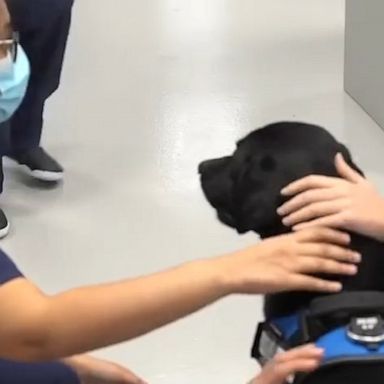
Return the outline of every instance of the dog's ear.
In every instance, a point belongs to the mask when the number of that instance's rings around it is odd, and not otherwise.
[[[265,151],[254,146],[248,150],[245,146],[245,141],[243,146],[238,148],[238,150],[235,154],[232,169],[233,184],[232,199],[234,207],[236,207],[237,229],[239,233],[245,233],[251,231],[258,233],[262,237],[267,237],[273,233],[285,233],[287,230],[283,225],[280,218],[277,213],[277,209],[283,202],[283,198],[279,192],[285,185],[289,177],[293,178],[295,177],[285,170],[283,160],[279,154],[272,151]]]
[[[199,166],[199,172],[203,191],[209,203],[216,209],[219,220],[225,224],[233,228],[237,229],[237,222],[234,213],[232,202],[232,195],[233,181],[231,177],[230,164],[231,166],[232,157],[225,157],[223,158],[209,160],[202,162]]]

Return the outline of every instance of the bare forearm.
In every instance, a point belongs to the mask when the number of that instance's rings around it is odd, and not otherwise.
[[[25,360],[41,360],[57,358],[91,350],[132,339],[183,317],[221,298],[226,293],[226,289],[219,276],[215,276],[215,270],[205,261],[189,264],[169,271],[144,278],[107,285],[77,289],[48,299],[46,308],[37,321],[36,328],[45,330],[44,335],[36,341],[35,348],[21,349],[18,358]]]
[[[278,237],[237,252],[209,260],[195,262],[147,277],[117,283],[77,289],[51,297],[45,295],[29,281],[21,277],[5,284],[0,287],[0,356],[27,361],[44,360],[68,356],[132,339],[192,313],[231,293],[247,294],[272,293],[289,290],[311,290],[323,292],[338,292],[341,288],[339,283],[328,282],[306,275],[323,274],[350,275],[356,273],[356,268],[349,263],[359,261],[355,254],[344,246],[350,243],[348,235],[329,229],[315,229]],[[312,245],[311,252],[307,254],[308,244]]]

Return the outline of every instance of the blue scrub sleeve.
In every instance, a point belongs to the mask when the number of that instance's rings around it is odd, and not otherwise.
[[[0,359],[0,384],[25,384],[29,383],[34,384],[80,384],[79,378],[74,371],[64,364],[56,362],[42,363],[18,363]],[[0,249],[0,285],[4,284],[12,280],[23,276],[16,266],[4,252]]]
[[[20,272],[16,266],[4,252],[0,249],[0,285],[4,284],[14,279],[18,278],[23,277],[22,273]]]
[[[20,363],[4,360],[0,360],[0,384],[76,384],[80,384],[80,380],[74,371],[64,364],[55,362],[49,363],[34,364]]]

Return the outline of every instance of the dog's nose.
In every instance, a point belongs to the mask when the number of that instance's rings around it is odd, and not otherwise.
[[[198,170],[199,174],[202,174],[206,172],[207,170],[211,165],[211,164],[215,162],[215,160],[206,160],[208,161],[203,161],[203,162],[199,164]]]
[[[209,172],[216,171],[216,173],[218,169],[223,167],[227,165],[229,160],[231,159],[230,155],[229,157],[226,157],[208,160],[204,161],[199,165],[198,170],[199,174],[203,175],[204,173]]]

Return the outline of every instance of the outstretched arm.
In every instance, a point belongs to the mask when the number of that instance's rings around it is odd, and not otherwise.
[[[346,248],[350,240],[348,235],[333,230],[317,228],[264,241],[253,247],[221,257],[192,262],[170,270],[145,277],[109,284],[79,288],[51,297],[46,295],[30,282],[22,277],[15,278],[0,287],[0,355],[7,358],[31,361],[52,359],[76,354],[132,339],[190,314],[230,294],[252,294],[293,290],[308,290],[334,292],[341,290],[340,284],[321,280],[311,276],[316,273],[355,274],[358,268],[350,263],[358,262],[359,256]]]

